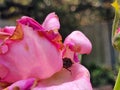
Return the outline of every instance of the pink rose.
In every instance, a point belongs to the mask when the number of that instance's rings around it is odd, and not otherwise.
[[[54,13],[50,13],[46,18],[42,25],[38,23],[38,22],[31,18],[24,15],[21,19],[17,20],[17,25],[15,26],[11,26],[3,28],[0,29],[0,84],[0,88],[5,88],[4,90],[8,89],[9,90],[17,89],[24,90],[30,90],[28,89],[37,90],[88,90],[92,90],[92,87],[90,81],[90,76],[88,70],[83,66],[78,63],[79,58],[78,57],[79,54],[89,54],[91,51],[92,47],[91,43],[83,33],[79,31],[75,31],[70,34],[65,40],[63,44],[61,36],[58,31],[60,27],[59,19],[57,15]],[[3,87],[1,83],[8,83],[8,87]],[[68,62],[65,61],[67,58]]]

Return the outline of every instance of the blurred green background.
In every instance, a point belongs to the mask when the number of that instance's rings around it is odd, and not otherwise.
[[[7,25],[15,25],[15,21],[19,18],[24,15],[32,17],[38,21],[38,22],[42,23],[46,16],[51,12],[56,12],[60,19],[61,26],[60,33],[62,34],[63,40],[64,42],[65,37],[73,31],[75,30],[79,30],[83,32],[89,38],[92,43],[93,47],[92,53],[89,55],[83,55],[82,57],[82,61],[81,63],[86,66],[89,70],[91,74],[91,80],[93,87],[98,87],[106,85],[114,85],[115,78],[117,71],[117,63],[118,58],[117,57],[117,53],[113,48],[111,44],[111,36],[112,24],[114,16],[114,10],[110,4],[114,1],[112,0],[0,0],[0,27],[3,27]]]

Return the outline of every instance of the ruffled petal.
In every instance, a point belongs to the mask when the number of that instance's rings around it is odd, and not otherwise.
[[[6,26],[5,28],[1,28],[0,31],[0,39],[2,39],[1,36],[10,36],[14,33],[15,27],[16,26]]]
[[[88,70],[83,66],[77,63],[76,64],[72,64],[74,65],[70,68],[69,69],[70,71],[67,70],[67,69],[63,69],[59,72],[50,78],[45,80],[41,80],[39,81],[39,85],[34,88],[33,90],[92,90],[92,87],[90,81],[90,76]]]
[[[53,12],[53,13],[48,14],[48,15],[44,21],[42,25],[45,29],[45,30],[49,31],[50,30],[58,30],[60,28],[60,24],[58,16]]]
[[[28,26],[33,28],[34,30],[38,30],[42,31],[46,30],[41,26],[43,25],[41,25],[36,21],[32,18],[27,16],[23,16],[21,19],[17,20],[17,22]]]
[[[7,40],[8,38],[12,36],[15,30],[15,26],[6,26],[5,28],[1,28],[0,31],[0,54],[3,54],[7,52],[8,50],[7,42],[8,44],[9,42]]]
[[[54,13],[50,13],[46,18],[41,26],[38,22],[31,18],[26,16],[24,16],[20,19],[16,21],[20,24],[26,25],[32,28],[34,29],[32,30],[35,30],[39,32],[39,36],[40,35],[44,36],[58,48],[56,49],[62,49],[63,47],[61,35],[59,34],[58,30],[60,27],[59,19],[58,18],[56,14]]]
[[[23,24],[18,24],[14,33],[11,37],[7,39],[3,45],[7,44],[5,43],[11,40],[11,43],[7,43],[9,49],[8,50],[4,55],[4,53],[0,55],[0,64],[2,63],[4,66],[8,68],[9,72],[6,76],[6,77],[2,79],[2,81],[11,82],[9,83],[14,82],[18,80],[25,79],[26,79],[30,77],[33,77],[42,79],[47,78],[51,76],[55,73],[61,70],[62,66],[62,59],[61,52],[55,47],[53,43],[52,43],[44,36],[40,36],[38,33],[38,31],[34,31],[33,28],[32,28],[28,26]],[[21,30],[22,32],[24,34],[21,34]]]

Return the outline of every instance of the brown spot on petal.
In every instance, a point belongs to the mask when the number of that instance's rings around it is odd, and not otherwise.
[[[51,30],[46,32],[46,37],[56,45],[58,49],[59,48],[61,50],[62,50],[64,46],[63,46],[62,42],[62,38],[60,34],[59,34],[57,30],[55,31]]]
[[[13,34],[10,38],[10,39],[15,40],[23,39],[23,35],[22,26],[23,25],[19,24],[16,26],[16,28]]]
[[[17,86],[16,86],[12,89],[15,90],[19,90],[21,89]]]
[[[75,46],[77,47],[72,47],[74,48],[73,51],[78,52],[82,51],[81,50],[81,47],[79,46]]]
[[[9,35],[4,35],[0,34],[0,39],[4,39],[3,40],[9,37]]]
[[[29,49],[29,47],[26,43],[24,47],[27,52]]]
[[[38,34],[40,37],[44,37],[45,36],[43,32],[41,31],[39,31]]]

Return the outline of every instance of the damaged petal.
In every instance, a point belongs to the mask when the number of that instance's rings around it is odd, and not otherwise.
[[[58,49],[62,50],[63,48],[62,38],[60,34],[58,33],[53,32],[55,31],[49,30],[51,31],[46,31],[44,34],[44,36],[54,44],[57,48]]]
[[[19,24],[16,26],[16,28],[13,34],[10,38],[10,39],[14,40],[18,40],[23,39],[23,33],[22,29],[23,31],[22,26],[23,25]]]
[[[26,25],[33,28],[34,30],[38,30],[43,31],[45,30],[39,23],[32,18],[27,16],[23,16],[21,19],[17,20],[19,24],[20,23],[24,25]]]

